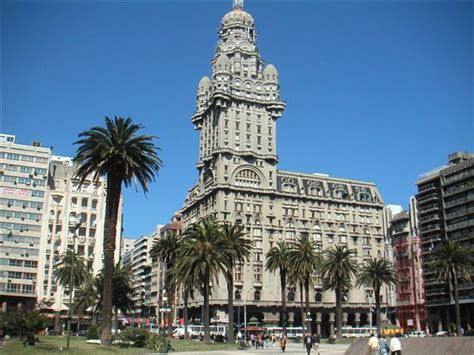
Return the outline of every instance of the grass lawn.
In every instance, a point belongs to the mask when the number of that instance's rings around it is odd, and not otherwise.
[[[127,354],[151,352],[150,350],[143,348],[120,348],[116,346],[108,347],[103,347],[99,345],[87,344],[84,337],[71,337],[71,347],[69,351],[65,350],[66,344],[66,336],[39,336],[40,342],[34,347],[29,346],[25,347],[19,339],[15,338],[8,341],[4,350],[5,354],[23,355],[30,354],[43,354],[62,353],[82,355],[83,354],[99,354],[118,353]],[[202,342],[190,340],[176,340],[172,339],[171,344],[174,350],[178,352],[185,351],[205,351],[228,350],[236,350],[239,346],[235,344],[216,343],[214,344],[206,344]],[[58,346],[64,347],[64,350],[57,350]]]

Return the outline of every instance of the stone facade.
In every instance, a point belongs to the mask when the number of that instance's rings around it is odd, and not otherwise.
[[[191,119],[200,134],[200,152],[198,165],[199,181],[189,190],[181,213],[185,227],[205,216],[213,216],[220,222],[242,223],[254,245],[251,261],[235,268],[236,311],[233,322],[243,320],[242,312],[245,304],[248,319],[255,316],[261,323],[274,324],[279,320],[280,284],[278,275],[264,271],[265,255],[275,242],[280,240],[291,241],[303,233],[309,233],[316,241],[320,251],[337,244],[344,244],[356,250],[361,264],[365,258],[384,256],[385,247],[382,222],[383,202],[375,183],[339,178],[334,178],[324,174],[308,174],[277,170],[276,135],[276,122],[285,109],[285,104],[280,98],[279,76],[275,67],[270,64],[265,66],[257,48],[255,24],[251,15],[244,11],[240,2],[236,2],[233,9],[222,18],[217,50],[212,62],[212,75],[203,77],[198,85],[197,108]],[[330,292],[323,292],[320,277],[316,273],[311,293],[312,327],[326,335],[333,331],[335,296]],[[367,289],[352,289],[345,297],[344,310],[345,324],[366,324],[369,311]],[[214,318],[226,318],[226,283],[222,276],[218,284],[213,285],[211,303]],[[290,320],[293,324],[301,324],[298,290],[290,286],[287,291]],[[201,300],[198,296],[192,304],[195,308],[195,318],[199,318]]]

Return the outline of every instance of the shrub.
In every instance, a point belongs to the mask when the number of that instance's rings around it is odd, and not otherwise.
[[[171,350],[173,350],[170,344],[170,342],[164,335],[150,334],[147,344],[147,348],[151,350],[156,351],[159,353],[167,353]]]
[[[91,325],[87,330],[86,334],[86,338],[87,340],[92,339],[99,339],[99,327],[96,325]]]
[[[3,329],[4,333],[13,336],[18,336],[21,338],[29,338],[33,337],[38,331],[44,328],[45,323],[45,319],[38,311],[19,308],[17,310],[8,313],[0,312],[0,328]]]
[[[150,337],[151,333],[147,330],[142,328],[129,328],[122,331],[119,337],[121,347],[133,347],[142,348],[146,346]]]

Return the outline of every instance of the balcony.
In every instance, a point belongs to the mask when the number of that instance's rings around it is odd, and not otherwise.
[[[417,199],[419,204],[423,204],[430,201],[434,201],[438,199],[438,194],[435,192]]]
[[[439,209],[439,205],[436,203],[429,205],[423,207],[419,209],[419,213],[420,215],[425,214],[429,212],[432,212]]]
[[[447,231],[453,231],[459,229],[465,228],[467,227],[474,226],[474,219],[469,219],[471,220],[468,220],[460,222],[450,225],[447,226]]]
[[[450,207],[454,206],[467,202],[474,201],[474,193],[471,193],[466,196],[455,199],[456,200],[447,201],[445,204],[446,207]]]
[[[422,233],[426,233],[434,231],[440,230],[441,227],[440,224],[433,224],[425,227],[420,228],[420,230]]]
[[[446,214],[446,219],[451,219],[456,218],[463,215],[471,213],[474,213],[474,207],[472,206],[471,206],[467,208],[465,207],[461,207],[463,208],[458,209]]]

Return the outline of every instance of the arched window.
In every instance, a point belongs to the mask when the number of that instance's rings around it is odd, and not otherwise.
[[[241,292],[240,290],[236,290],[235,293],[235,300],[241,300],[242,296],[241,297]]]
[[[360,194],[359,192],[359,201],[364,202],[371,202],[371,198],[370,194],[369,194],[365,192],[361,192]]]
[[[317,242],[321,242],[322,240],[322,234],[320,226],[316,224],[313,228],[312,232],[312,236],[313,240]]]
[[[323,189],[319,186],[310,186],[308,190],[309,195],[322,197],[323,195]]]
[[[261,297],[261,293],[260,290],[256,290],[254,294],[254,300],[256,301],[260,301]]]
[[[290,303],[291,302],[295,301],[295,293],[293,291],[289,291],[287,295],[287,299]]]
[[[334,197],[340,199],[347,199],[348,197],[347,192],[341,189],[336,189],[334,193]]]
[[[260,177],[255,171],[248,169],[243,169],[236,174],[235,178],[235,182],[236,186],[251,187],[256,188],[260,187],[262,183]]]
[[[315,302],[321,302],[322,300],[322,293],[320,292],[316,292],[315,297]]]
[[[295,193],[297,192],[297,188],[295,184],[289,183],[285,183],[282,185],[282,189],[284,192],[288,192]]]

